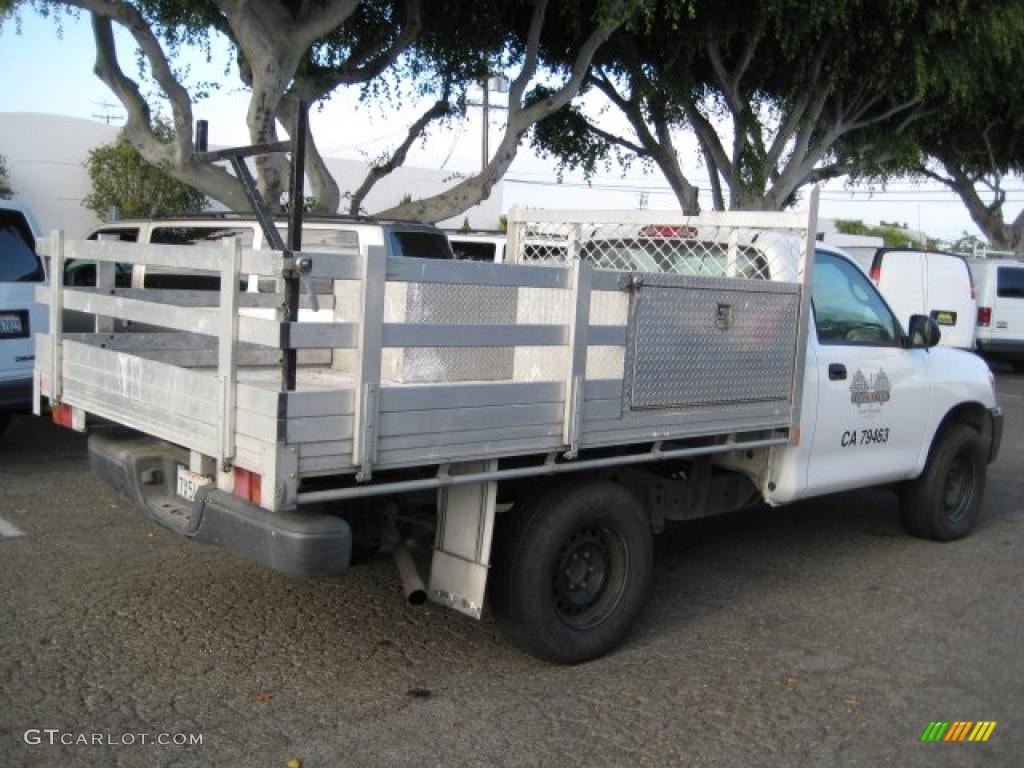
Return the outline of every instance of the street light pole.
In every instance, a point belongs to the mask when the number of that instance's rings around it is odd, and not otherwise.
[[[481,83],[482,89],[482,147],[481,170],[486,169],[489,159],[489,98],[490,86],[489,79],[485,78]]]

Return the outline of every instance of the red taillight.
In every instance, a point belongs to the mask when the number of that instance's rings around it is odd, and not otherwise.
[[[977,311],[977,326],[986,327],[990,326],[991,320],[991,307],[979,307]]]
[[[71,406],[64,404],[55,404],[51,410],[51,416],[53,423],[68,428],[72,428],[73,419],[73,415]]]
[[[676,225],[649,225],[641,228],[638,234],[643,237],[696,237],[698,233],[697,227],[693,227]]]
[[[880,281],[880,266],[875,265],[870,268],[869,276],[872,282],[878,285]]]
[[[241,468],[236,466],[234,469],[234,495],[252,503],[257,505],[261,505],[261,485],[262,479],[259,474]]]

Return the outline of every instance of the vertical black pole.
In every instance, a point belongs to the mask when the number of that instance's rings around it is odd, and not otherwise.
[[[195,152],[204,152],[208,151],[208,120],[199,120],[196,122],[195,147]]]
[[[308,117],[308,102],[300,101],[292,134],[292,162],[289,199],[288,238],[287,249],[294,254],[300,252],[302,247],[302,232],[304,196],[304,166]],[[287,322],[297,322],[299,314],[300,292],[300,278],[296,272],[285,278],[285,318]],[[297,349],[286,349],[284,353],[284,370],[283,383],[286,390],[295,389],[297,368]]]

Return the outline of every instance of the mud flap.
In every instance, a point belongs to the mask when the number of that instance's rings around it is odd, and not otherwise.
[[[481,617],[490,559],[497,494],[497,481],[489,481],[441,488],[438,493],[438,507],[437,528],[428,588],[429,599],[477,619]],[[468,462],[451,465],[445,470],[452,476],[497,470],[497,461]]]

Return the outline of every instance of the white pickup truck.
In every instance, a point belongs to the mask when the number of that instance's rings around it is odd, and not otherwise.
[[[51,333],[37,336],[36,403],[47,397],[57,422],[91,430],[90,455],[95,471],[121,489],[148,515],[185,536],[226,547],[293,576],[334,576],[372,552],[393,552],[409,600],[429,599],[478,618],[486,600],[515,643],[540,657],[569,664],[597,657],[621,643],[650,590],[652,538],[666,523],[885,483],[900,491],[903,523],[915,535],[937,540],[961,538],[973,528],[982,503],[987,466],[998,450],[1003,424],[985,363],[965,352],[935,347],[940,332],[931,318],[915,316],[904,330],[866,275],[836,249],[815,245],[816,194],[809,213],[708,213],[694,218],[654,212],[512,211],[506,265],[390,257],[374,247],[346,253],[253,251],[234,245],[189,248],[51,239],[56,276],[67,258],[219,271],[225,290],[200,292],[117,288],[108,268],[106,285],[66,288],[57,280],[38,297],[50,303]],[[281,295],[237,292],[238,275],[300,276],[311,285],[334,285],[318,304],[334,312],[334,322],[287,321],[280,315]],[[63,334],[61,308],[96,315],[96,333]],[[282,349],[299,351],[294,386],[282,385]],[[165,327],[165,332],[110,332],[114,321]],[[430,561],[425,584],[416,561]]]

